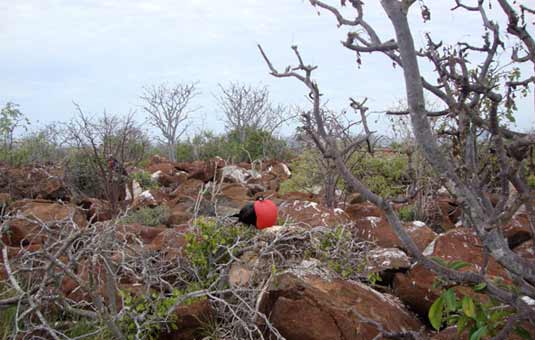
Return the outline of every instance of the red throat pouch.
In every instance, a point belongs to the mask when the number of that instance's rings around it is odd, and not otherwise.
[[[276,224],[277,220],[277,216],[278,210],[276,205],[270,200],[259,200],[254,202],[254,208],[257,220],[256,225],[256,229],[263,229],[271,227]]]

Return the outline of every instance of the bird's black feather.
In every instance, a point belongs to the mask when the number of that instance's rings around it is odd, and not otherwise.
[[[243,223],[246,224],[256,226],[256,214],[254,208],[254,203],[249,203],[242,208],[239,213],[231,217],[238,217],[238,221]]]

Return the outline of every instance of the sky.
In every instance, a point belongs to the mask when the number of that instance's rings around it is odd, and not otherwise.
[[[389,123],[380,112],[394,107],[405,94],[401,70],[381,55],[364,55],[362,68],[357,68],[355,54],[341,46],[340,41],[345,39],[346,29],[337,27],[335,19],[325,11],[320,14],[306,0],[114,0],[0,0],[0,106],[8,101],[15,102],[35,126],[48,122],[70,120],[75,114],[73,102],[80,104],[84,111],[97,115],[105,110],[110,113],[124,114],[134,109],[139,120],[145,119],[140,98],[143,87],[160,83],[199,82],[200,94],[193,105],[201,107],[192,116],[190,135],[202,129],[223,130],[222,116],[214,96],[220,83],[238,82],[269,87],[274,103],[307,106],[306,89],[295,79],[276,79],[271,76],[256,47],[260,43],[276,66],[282,69],[295,61],[290,45],[298,45],[305,62],[319,67],[314,75],[329,106],[339,110],[347,107],[349,96],[358,99],[369,97],[372,129],[384,131]],[[451,43],[460,39],[476,42],[482,33],[479,17],[475,14],[449,10],[454,1],[427,1],[433,20],[423,24],[417,5],[413,6],[410,19],[416,44],[422,46],[425,32],[432,32],[436,39]],[[365,18],[376,27],[384,41],[393,37],[393,30],[378,1],[365,1]],[[533,93],[520,103],[517,124],[523,131],[535,127],[534,99]],[[425,75],[432,70],[427,66],[421,65]],[[337,6],[340,0],[326,1]],[[534,71],[523,68],[524,75]]]

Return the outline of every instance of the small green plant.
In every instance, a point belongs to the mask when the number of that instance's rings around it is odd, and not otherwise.
[[[324,180],[319,167],[319,159],[321,156],[316,150],[305,150],[298,158],[292,161],[289,165],[292,170],[292,177],[289,179],[282,182],[278,193],[283,194],[290,192],[314,192],[315,188],[320,188]]]
[[[449,326],[456,325],[459,335],[468,328],[469,332],[470,340],[477,340],[487,336],[495,336],[505,325],[508,319],[514,312],[510,307],[500,304],[495,300],[491,298],[486,303],[482,303],[478,300],[468,296],[458,297],[452,287],[442,293],[434,302],[429,310],[428,315],[431,324],[436,330],[440,330],[444,324]],[[518,335],[525,339],[531,339],[528,333],[523,327],[517,326],[514,330]],[[484,285],[474,286],[474,290],[485,290]]]
[[[414,221],[416,214],[415,209],[413,205],[407,205],[399,208],[398,213],[399,218],[403,221],[407,222]]]
[[[144,207],[137,210],[133,210],[128,212],[126,216],[125,216],[120,219],[120,223],[127,224],[141,224],[147,226],[157,226],[166,223],[169,218],[170,212],[169,208],[165,205],[161,205],[153,208],[148,207]]]
[[[140,186],[145,190],[153,189],[157,189],[159,187],[158,183],[154,180],[148,172],[144,171],[137,171],[139,172],[132,173],[130,176],[132,179],[139,183]]]
[[[362,269],[360,263],[356,265],[355,260],[359,261],[354,255],[351,245],[352,236],[349,231],[342,226],[337,226],[337,227],[324,233],[319,239],[314,250],[305,252],[305,257],[314,257],[327,264],[328,268],[339,274],[343,279],[348,279],[361,269]]]
[[[100,332],[97,332],[97,325],[93,322],[82,319],[74,321],[72,327],[66,330],[65,333],[69,338],[78,338],[78,337],[89,340],[104,340],[112,338],[111,332],[107,328],[103,327]],[[93,334],[95,335],[88,335]]]
[[[17,311],[17,306],[12,306],[5,309],[1,310],[0,315],[0,340],[7,340],[12,336],[15,329],[15,323]]]
[[[527,182],[528,186],[532,189],[535,189],[535,175],[529,175],[531,176],[527,177]]]
[[[377,283],[382,281],[382,279],[381,275],[377,272],[370,272],[369,274],[368,272],[367,278],[368,282],[373,286],[377,284]]]
[[[178,298],[185,293],[175,288],[169,296],[160,296],[160,294],[155,292],[149,295],[144,295],[136,296],[125,290],[121,290],[119,293],[123,300],[124,307],[127,312],[120,321],[120,325],[122,329],[127,335],[127,340],[132,340],[138,338],[153,340],[158,339],[161,331],[165,323],[171,330],[176,330],[176,314],[167,315],[168,311],[177,303]],[[184,301],[184,304],[190,304],[193,300],[188,301]]]
[[[219,278],[219,273],[215,269],[219,263],[225,263],[229,260],[230,256],[227,249],[239,240],[246,240],[251,238],[254,234],[254,229],[239,225],[219,225],[215,219],[201,217],[196,219],[193,224],[196,230],[185,235],[186,243],[185,248],[185,254],[197,272],[200,288],[206,288]],[[236,246],[231,252],[235,253],[240,250]]]
[[[408,174],[408,160],[405,155],[397,154],[384,154],[379,153],[372,155],[367,154],[363,156],[359,155],[354,155],[358,158],[349,161],[355,164],[353,172],[355,176],[364,182],[372,192],[384,197],[394,197],[403,194],[409,181]]]
[[[470,340],[478,340],[485,336],[495,336],[507,322],[507,318],[513,314],[513,310],[509,307],[500,304],[495,300],[490,297],[488,302],[483,303],[469,296],[463,296],[458,298],[453,288],[443,289],[442,294],[434,301],[428,312],[428,317],[431,324],[434,329],[439,330],[445,325],[455,325],[460,335],[465,329],[469,329]],[[439,257],[432,257],[432,260],[445,267],[456,270],[459,270],[472,264],[461,260],[447,261]],[[486,288],[486,283],[479,283],[472,287],[473,291],[482,293]],[[527,331],[519,326],[514,329],[517,334],[526,339],[531,339],[531,337],[525,337]],[[444,287],[445,283],[442,279],[437,279],[433,285],[433,288]],[[502,279],[498,277],[494,282],[499,285]],[[512,292],[516,289],[512,286],[507,286]]]

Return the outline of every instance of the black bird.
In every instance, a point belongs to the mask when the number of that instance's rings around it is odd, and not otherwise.
[[[237,217],[239,222],[249,225],[256,226],[256,215],[254,207],[254,203],[248,203],[236,214],[229,217]]]
[[[238,217],[238,221],[245,224],[254,226],[258,229],[262,229],[271,227],[276,224],[278,214],[277,210],[277,206],[270,200],[266,199],[262,196],[258,196],[255,202],[246,204],[240,211],[239,213],[229,217]]]

